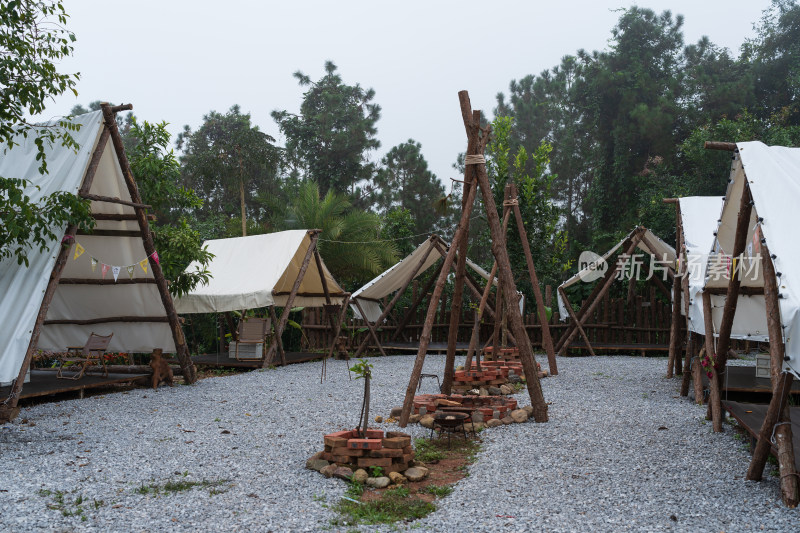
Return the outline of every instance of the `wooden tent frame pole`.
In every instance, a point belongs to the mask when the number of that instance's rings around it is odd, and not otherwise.
[[[492,268],[478,308],[476,314],[475,321],[471,335],[464,366],[467,371],[471,370],[471,366],[473,355],[479,342],[480,327],[484,310],[487,304],[490,292],[497,270],[497,262],[495,261]],[[477,358],[478,364],[478,371],[480,371],[480,353]],[[503,221],[507,223],[508,217],[506,216]],[[444,393],[450,395],[449,391]]]
[[[678,359],[681,313],[680,307],[681,299],[681,283],[682,277],[676,274],[673,279],[671,326],[667,374],[666,378],[673,378],[673,370],[677,364],[675,359]],[[675,202],[676,218],[676,246],[678,257],[682,256],[681,250],[683,241],[681,216],[679,200]],[[682,264],[683,260],[678,263]]]
[[[576,334],[578,325],[582,326],[594,310],[600,301],[608,291],[613,283],[617,272],[622,268],[619,262],[614,269],[609,268],[604,277],[603,282],[596,287],[597,293],[590,296],[589,304],[581,309],[577,314],[577,320],[573,319],[572,327],[564,337],[565,340],[559,352],[559,355],[566,350]],[[644,228],[639,227],[634,235],[631,236],[629,245],[625,248],[624,255],[631,256],[639,242],[644,232]],[[567,299],[564,304],[571,316],[575,313],[568,299]],[[587,343],[587,347],[591,349],[588,338],[584,337]],[[559,287],[563,299],[564,292],[563,287]]]
[[[269,350],[269,355],[271,355],[277,347],[281,336],[288,322],[290,312],[295,299],[310,263],[311,259],[316,248],[319,235],[321,230],[314,229],[307,232],[310,238],[310,242],[299,271],[285,304],[279,321],[275,326],[275,336]],[[280,349],[281,361],[281,365],[285,367],[286,363],[285,354]],[[266,367],[273,357],[265,357],[262,363],[262,368]]]
[[[282,335],[277,335],[276,333],[274,340],[275,346],[281,360],[284,365],[286,360],[284,347],[282,341]],[[269,306],[269,312],[272,323],[277,325],[279,321],[275,311],[275,306]],[[272,354],[272,348],[271,346],[268,353]],[[267,360],[266,356],[264,359]]]
[[[576,328],[574,323],[569,323],[566,332],[560,338],[555,347],[556,355],[562,355],[565,350],[565,345],[569,344],[574,336]],[[616,275],[618,268],[613,269],[609,268],[601,281],[597,283],[587,299],[587,301],[593,301],[598,298],[602,297],[601,293],[604,285],[609,277]],[[635,249],[635,244],[632,249],[629,246],[636,236],[640,235],[643,229],[640,225],[628,238],[622,245],[628,255]],[[583,307],[576,314],[581,321],[587,313],[587,308]],[[636,240],[636,245],[638,245],[638,240]]]
[[[720,388],[712,386],[714,381],[719,375],[714,363],[706,368],[712,375],[709,381],[710,392],[708,409],[710,410],[713,430],[715,432],[722,432],[722,424],[720,394]],[[714,342],[714,330],[712,314],[712,310],[711,295],[708,291],[704,291],[702,296],[703,300],[704,325],[705,333],[705,351],[706,355],[716,353]],[[701,374],[703,369],[700,369]],[[709,418],[707,413],[707,419]]]
[[[78,228],[74,224],[66,228],[65,239],[59,246],[59,251],[48,281],[32,331],[30,340],[17,377],[12,384],[8,397],[0,406],[0,423],[12,420],[16,415],[19,396],[23,388],[24,380],[30,366],[50,304],[53,298],[71,250],[73,240]],[[85,194],[90,190],[105,147],[110,136],[109,128],[104,127],[99,140],[93,152],[86,172],[83,178],[78,194]]]
[[[449,395],[451,391],[454,376],[456,347],[458,340],[459,324],[461,316],[461,310],[463,299],[463,290],[465,282],[466,266],[470,220],[465,220],[464,236],[458,243],[453,243],[453,247],[457,248],[457,253],[453,294],[452,299],[447,344],[447,349],[441,389],[443,393]],[[465,184],[475,182],[475,172],[474,165],[466,165],[464,174]],[[462,194],[462,212],[466,207],[467,197]]]
[[[342,323],[346,315],[346,310],[351,298],[351,293],[345,293],[345,294],[341,310],[338,316],[338,319],[333,332],[333,338],[327,354],[325,358],[323,358],[320,382],[321,384],[326,376],[326,361],[333,356],[341,330]],[[347,365],[349,379],[352,379],[350,372],[349,361]]]
[[[572,306],[563,288],[558,286],[557,290],[565,304],[565,307],[570,317],[573,321],[578,331],[584,340],[591,356],[596,356],[588,336],[582,326],[579,318],[575,314]]]
[[[791,508],[795,508],[800,500],[800,485],[794,460],[793,439],[788,398],[794,376],[788,372],[781,372],[784,360],[785,348],[779,302],[779,291],[776,280],[777,276],[772,261],[772,257],[766,242],[761,243],[761,262],[763,270],[766,314],[770,344],[771,378],[773,390],[772,397],[760,431],[758,439],[747,474],[747,480],[760,480],[770,450],[771,438],[774,434],[778,457],[781,491],[784,504]]]
[[[455,232],[453,242],[444,257],[442,268],[430,299],[428,309],[420,338],[420,343],[408,386],[406,392],[399,423],[399,427],[406,427],[411,413],[415,391],[419,380],[428,346],[430,345],[433,324],[446,279],[454,262],[457,248],[456,244],[463,238],[467,238],[467,224],[473,208],[478,186],[476,182],[464,183],[462,194],[467,196],[458,225]],[[476,140],[468,144],[468,154],[470,149],[477,151],[477,145],[472,145]]]
[[[478,184],[481,191],[492,239],[491,248],[498,265],[499,281],[505,295],[503,301],[508,322],[517,342],[517,346],[526,378],[526,383],[533,411],[533,417],[536,422],[543,423],[548,421],[548,407],[545,401],[530,339],[527,334],[519,307],[517,293],[506,243],[506,235],[503,234],[501,224],[488,178],[485,162],[475,164]],[[460,91],[459,95],[464,123],[468,138],[478,138],[480,131],[480,113],[472,111],[467,91]],[[491,128],[487,127],[483,132],[482,143],[487,142]],[[484,144],[481,143],[479,155],[483,155]]]
[[[386,354],[382,346],[375,327],[370,320],[366,317],[366,314],[357,297],[353,302],[356,306],[361,314],[368,329],[369,333],[362,342],[355,354],[353,358],[358,358],[366,346],[368,337],[372,336],[381,355],[386,356]],[[383,319],[379,319],[375,324],[380,324]]]
[[[402,285],[396,292],[391,301],[385,307],[379,318],[376,320],[375,324],[381,324],[389,315],[394,308],[397,302],[421,269],[434,249],[434,238],[432,235],[428,240],[429,245],[423,256],[414,268]],[[353,300],[362,315],[363,319],[372,332],[371,323],[361,306],[356,296]],[[368,336],[364,337],[353,357],[358,358],[361,353],[366,349],[368,342]],[[381,353],[386,355],[376,334],[372,334]]]
[[[541,293],[541,290],[531,251],[523,221],[519,204],[515,203],[512,207],[515,217],[519,235],[521,240],[528,270],[536,303],[541,326],[541,332],[543,348],[547,355],[549,368],[551,375],[557,375],[558,373],[556,357],[543,297]],[[506,186],[511,188],[511,195],[515,200],[519,197],[515,182]]]
[[[176,354],[186,382],[193,383],[197,380],[196,369],[191,359],[176,309],[160,264],[154,257],[156,251],[145,208],[140,205],[134,207],[144,246],[160,296],[168,318],[176,349]],[[122,139],[116,121],[116,110],[121,109],[132,108],[132,106],[117,106],[113,109],[108,103],[102,103],[101,107],[104,118],[105,127],[110,131],[110,136],[132,203],[137,204],[143,204],[126,155]]]

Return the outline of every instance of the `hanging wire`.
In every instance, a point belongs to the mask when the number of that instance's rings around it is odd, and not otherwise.
[[[430,236],[432,232],[431,231],[409,236],[401,237],[390,239],[382,239],[367,241],[344,241],[329,239],[318,238],[318,242],[328,242],[342,244],[370,244],[384,242],[393,242],[416,238],[424,236]],[[480,218],[482,218],[478,215],[470,218],[470,222]],[[454,229],[458,227],[458,222],[457,224],[445,229]]]

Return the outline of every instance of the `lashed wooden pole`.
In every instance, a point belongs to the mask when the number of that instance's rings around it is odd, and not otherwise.
[[[672,314],[667,374],[667,378],[673,378],[673,370],[676,365],[676,360],[681,360],[678,354],[679,348],[681,325],[681,312],[680,308],[681,298],[681,275],[676,275],[673,280],[672,301]],[[682,242],[683,240],[680,207],[679,201],[675,201],[676,219],[676,249],[678,252],[678,257],[681,257]]]
[[[711,363],[706,369],[706,372],[711,374],[709,377],[710,386],[709,409],[711,414],[712,426],[715,432],[722,432],[722,424],[720,394],[720,387],[713,387],[713,381],[718,380],[719,375],[715,364]],[[717,351],[714,345],[714,330],[712,314],[712,310],[711,295],[709,291],[704,291],[702,296],[703,300],[703,305],[705,336],[705,354],[710,356],[709,361],[714,361],[717,359],[713,356]]]
[[[507,318],[516,340],[526,378],[526,382],[533,410],[533,417],[536,422],[548,422],[548,408],[545,402],[530,340],[525,329],[517,299],[517,292],[510,264],[510,260],[506,246],[506,237],[503,233],[500,220],[488,179],[485,162],[477,162],[477,179],[482,195],[492,239],[491,248],[498,265],[499,279],[505,295],[503,301]],[[490,131],[490,126],[481,132],[479,114],[477,120],[473,115],[467,91],[460,91],[459,96],[463,118],[468,137],[477,137],[482,133],[487,138]],[[483,156],[483,145],[478,155]]]
[[[547,355],[549,369],[551,375],[557,375],[558,373],[556,357],[543,297],[542,296],[538,278],[535,267],[518,201],[511,206],[514,212],[519,235],[521,240],[524,253],[540,321],[542,340],[542,346]],[[518,196],[516,184],[512,183],[506,187],[510,188],[510,195],[513,200],[517,200]]]
[[[152,233],[150,229],[147,214],[144,207],[134,207],[145,251],[148,257],[152,273],[157,285],[161,300],[168,318],[174,342],[176,346],[176,354],[183,373],[184,379],[189,383],[194,383],[197,379],[195,367],[191,359],[174,303],[157,257]],[[117,124],[115,114],[116,110],[133,109],[130,105],[112,107],[106,103],[101,104],[105,127],[110,131],[110,137],[132,204],[142,204],[142,200],[131,169]]]

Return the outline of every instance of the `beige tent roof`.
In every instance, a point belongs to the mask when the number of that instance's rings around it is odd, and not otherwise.
[[[284,305],[301,268],[303,260],[311,243],[310,233],[306,230],[291,230],[276,233],[224,239],[208,240],[204,244],[215,257],[207,267],[213,278],[208,283],[175,300],[177,313],[192,313],[221,312]],[[304,276],[293,305],[313,307],[323,305],[325,301],[321,274],[313,258]],[[322,270],[333,303],[341,303],[345,293],[322,262]],[[187,271],[193,271],[200,266],[194,262],[187,267]]]

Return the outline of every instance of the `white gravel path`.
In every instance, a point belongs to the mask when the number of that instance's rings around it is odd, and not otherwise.
[[[294,365],[284,368],[202,380],[197,385],[153,390],[141,389],[99,397],[42,404],[23,410],[17,422],[0,427],[0,531],[317,531],[329,529],[335,515],[329,508],[344,492],[345,484],[304,469],[305,460],[322,447],[322,434],[354,426],[360,408],[362,381],[348,381],[343,362],[332,362],[326,383],[319,384],[320,363]],[[679,379],[664,380],[666,362],[664,358],[602,357],[559,359],[560,376],[542,380],[546,399],[550,404],[550,423],[509,425],[482,433],[484,445],[478,461],[450,496],[438,501],[438,511],[406,527],[428,531],[800,531],[800,511],[782,507],[776,477],[757,484],[743,480],[750,456],[728,425],[724,434],[714,434],[703,419],[705,410],[678,396]],[[372,414],[387,415],[391,407],[401,404],[414,357],[373,358]],[[216,487],[197,487],[179,493],[139,494],[138,487],[178,481],[224,481]],[[443,356],[429,356],[424,371],[442,373]],[[426,380],[422,389],[434,393],[432,382]],[[410,426],[417,436],[427,431]],[[84,515],[66,516],[82,508]]]

